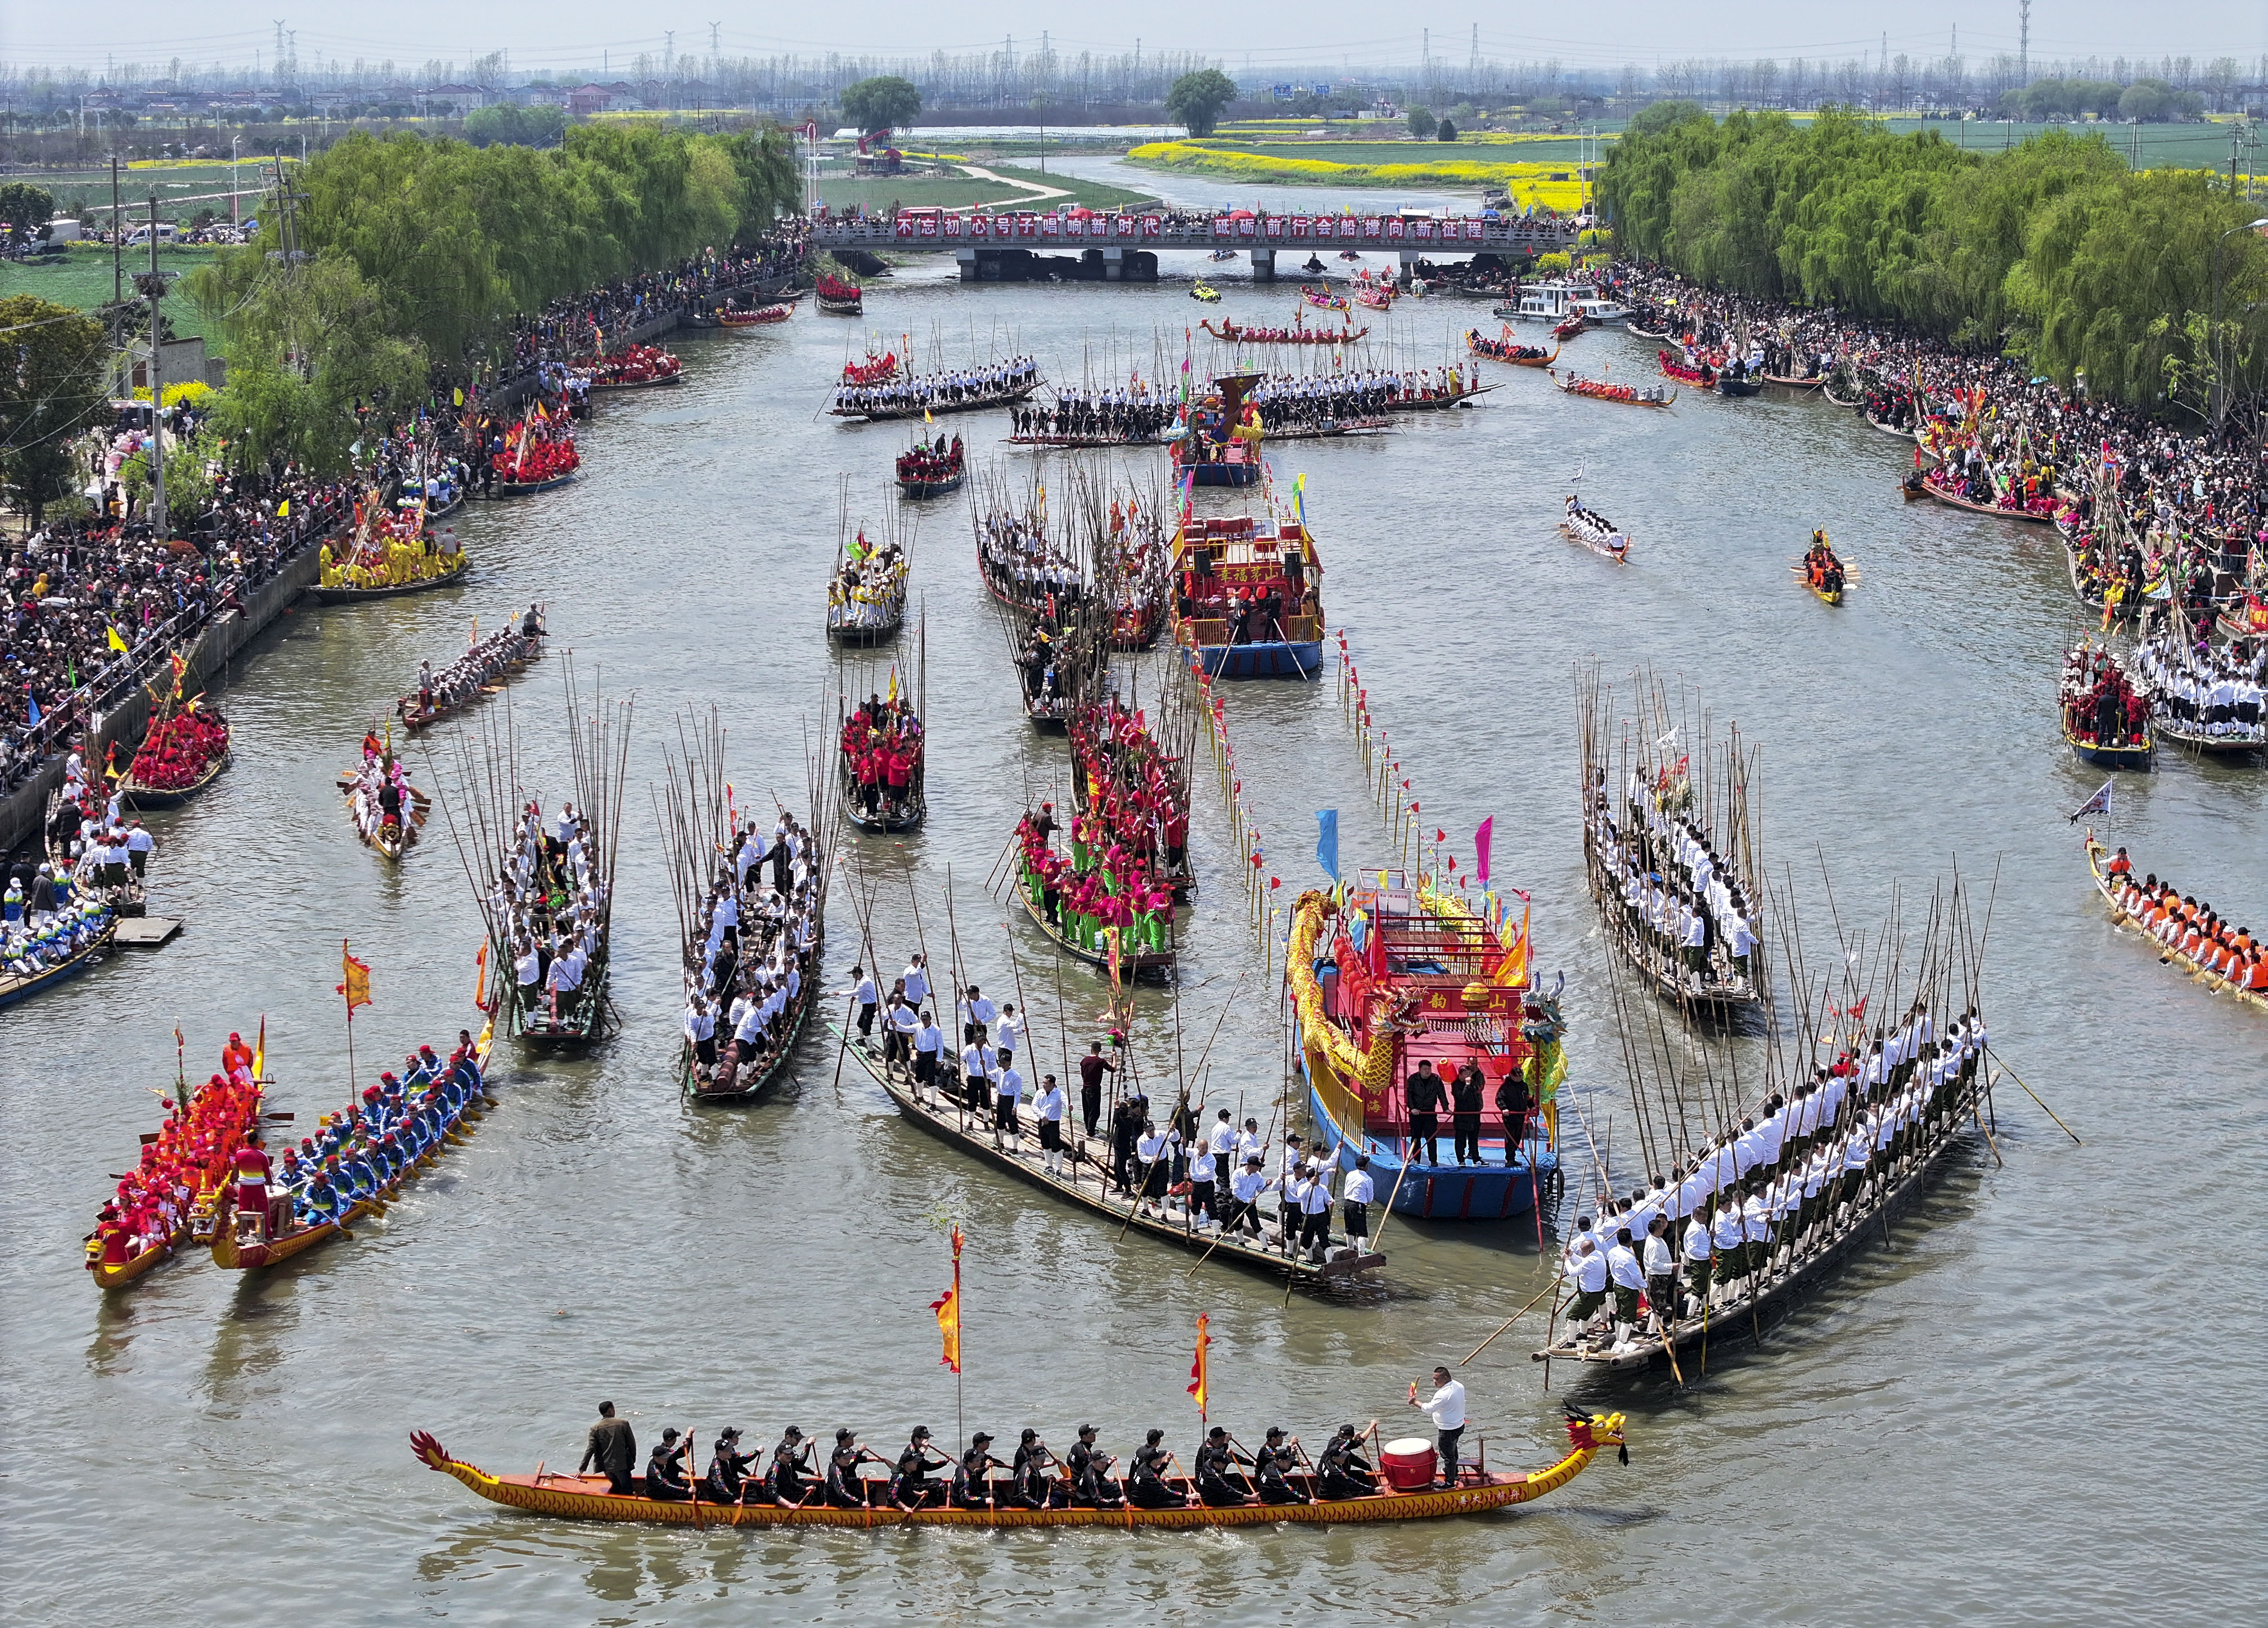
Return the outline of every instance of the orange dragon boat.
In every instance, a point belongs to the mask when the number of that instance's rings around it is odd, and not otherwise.
[[[1572,373],[1563,378],[1552,370],[1555,382],[1564,393],[1651,407],[1665,408],[1674,404],[1677,392],[1664,392],[1658,386],[1640,387],[1580,377]]]
[[[1215,328],[1210,319],[1201,319],[1198,326],[1216,339],[1229,344],[1334,345],[1362,340],[1370,332],[1369,327],[1332,329],[1325,327],[1309,328],[1300,324],[1291,327],[1263,327],[1238,324],[1234,319],[1224,318],[1219,327]]]
[[[1479,1463],[1464,1464],[1454,1486],[1432,1488],[1430,1464],[1412,1464],[1418,1455],[1400,1442],[1386,1444],[1381,1454],[1383,1476],[1378,1492],[1344,1500],[1314,1497],[1316,1477],[1302,1471],[1286,1479],[1310,1501],[1208,1506],[1199,1502],[1186,1475],[1163,1478],[1183,1502],[1161,1507],[900,1507],[891,1497],[887,1480],[865,1479],[864,1505],[829,1507],[820,1483],[802,1507],[784,1507],[772,1501],[718,1503],[700,1496],[705,1484],[696,1454],[688,1448],[693,1497],[681,1502],[646,1498],[642,1477],[633,1477],[630,1493],[613,1493],[607,1478],[537,1470],[527,1475],[493,1475],[449,1455],[429,1432],[412,1433],[411,1449],[430,1470],[451,1476],[489,1501],[555,1518],[694,1527],[827,1527],[892,1530],[911,1526],[994,1529],[1106,1527],[1131,1530],[1300,1524],[1321,1525],[1469,1516],[1534,1501],[1564,1486],[1609,1447],[1627,1463],[1624,1413],[1581,1414],[1571,1406],[1565,1422],[1571,1450],[1548,1469],[1523,1474],[1488,1470],[1484,1442]],[[1413,1470],[1425,1485],[1403,1487]]]
[[[1548,351],[1539,346],[1522,345],[1515,340],[1510,324],[1505,324],[1501,338],[1492,339],[1483,336],[1476,328],[1468,331],[1467,342],[1469,354],[1517,365],[1549,369],[1556,361],[1565,346],[1556,347]]]

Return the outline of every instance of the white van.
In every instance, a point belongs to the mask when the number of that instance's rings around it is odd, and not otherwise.
[[[157,241],[161,245],[173,244],[178,239],[179,227],[173,223],[159,222],[154,227]],[[146,246],[151,242],[153,228],[148,222],[136,228],[127,238],[127,246]]]
[[[79,241],[82,236],[81,223],[75,219],[55,219],[48,223],[35,232],[35,238],[44,243],[60,245]]]

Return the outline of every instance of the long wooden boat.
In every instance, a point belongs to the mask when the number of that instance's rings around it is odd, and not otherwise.
[[[2191,729],[2181,721],[2155,714],[2151,721],[2154,734],[2184,751],[2198,755],[2228,759],[2243,759],[2261,754],[2268,749],[2263,743],[2212,735],[2203,730]]]
[[[1469,331],[1467,341],[1469,354],[1506,364],[1548,369],[1553,365],[1564,349],[1564,345],[1554,346],[1547,354],[1542,347],[1521,347],[1508,340],[1491,340]],[[1535,352],[1527,356],[1520,352]]]
[[[837,279],[823,273],[817,280],[814,290],[815,304],[820,311],[830,314],[856,316],[863,313],[863,285]]]
[[[840,418],[881,422],[982,411],[1009,406],[1025,400],[1045,381],[1035,378],[1029,383],[952,400],[933,400],[873,409],[840,407],[828,408],[828,415]]]
[[[355,1221],[384,1214],[388,1202],[410,1179],[432,1167],[448,1148],[471,1135],[486,1106],[495,1103],[489,1092],[487,1068],[494,1037],[494,1016],[489,1015],[475,1041],[474,1057],[482,1080],[480,1089],[469,1095],[459,1118],[416,1162],[397,1173],[377,1197],[357,1199],[339,1220],[292,1227],[291,1230],[267,1241],[239,1241],[232,1219],[233,1185],[225,1187],[216,1215],[212,1242],[213,1262],[224,1270],[257,1270],[275,1265],[342,1236],[351,1237],[350,1228]]]
[[[1017,891],[1025,909],[1040,930],[1060,950],[1077,959],[1099,967],[1108,967],[1111,959],[1107,950],[1092,950],[1077,942],[1045,917],[1042,910],[1020,887]],[[1175,952],[1169,949],[1159,951],[1122,951],[1118,959],[1122,977],[1129,979],[1152,977],[1169,980],[1176,963]]]
[[[1580,378],[1572,374],[1561,378],[1553,369],[1550,375],[1562,392],[1570,395],[1654,408],[1666,408],[1674,405],[1678,392],[1671,391],[1659,396],[1642,394],[1633,386],[1616,386],[1609,392],[1580,388],[1583,385],[1599,382]],[[1626,389],[1629,394],[1618,393]]]
[[[2154,767],[2154,744],[2146,725],[2144,739],[2138,744],[2107,747],[2073,735],[2067,718],[2060,724],[2063,737],[2074,756],[2082,761],[2116,770],[2148,771]]]
[[[1712,389],[1721,396],[1729,399],[1755,397],[1760,393],[1761,385],[1755,378],[1736,378],[1719,372],[1715,378]]]
[[[1388,1258],[1381,1252],[1358,1253],[1336,1233],[1321,1264],[1284,1251],[1280,1230],[1263,1221],[1264,1233],[1228,1235],[1193,1226],[1184,1209],[1165,1209],[1153,1200],[1145,1213],[1136,1214],[1134,1199],[1110,1191],[1108,1142],[1102,1139],[1081,1140],[1072,1118],[1065,1117],[1065,1176],[1048,1172],[1041,1160],[1035,1122],[1024,1107],[1019,1113],[1031,1127],[1020,1152],[994,1142],[991,1111],[964,1110],[959,1063],[949,1052],[941,1056],[937,1107],[920,1101],[907,1072],[884,1064],[879,1045],[829,1020],[832,1031],[912,1125],[979,1161],[1104,1220],[1108,1224],[1307,1288],[1336,1291],[1355,1287],[1382,1269]]]
[[[308,591],[317,602],[328,605],[348,605],[387,599],[463,583],[472,573],[471,562],[460,554],[460,565],[442,573],[401,583],[367,587],[313,585]],[[497,489],[504,491],[508,483],[499,481]]]
[[[519,496],[544,492],[564,485],[577,479],[580,469],[571,469],[544,479],[534,481],[499,480],[495,482],[494,490],[498,496]]]
[[[591,392],[626,391],[671,386],[681,383],[683,377],[681,362],[672,359],[676,363],[669,370],[641,378],[627,378],[603,380],[594,378],[586,387]]]
[[[836,755],[836,788],[838,806],[846,821],[860,831],[874,834],[902,832],[918,828],[925,820],[926,806],[924,785],[925,750],[923,763],[917,764],[908,798],[899,812],[880,811],[869,816],[858,801],[857,782],[847,759],[838,749]]]
[[[104,1262],[99,1233],[85,1239],[85,1266],[97,1287],[107,1291],[126,1287],[188,1246],[209,1247],[216,1236],[223,1191],[217,1189],[196,1192],[171,1236],[158,1245],[116,1264]],[[219,1150],[224,1160],[232,1159],[241,1141],[232,1141]],[[254,1124],[260,1124],[259,1097],[255,1096]],[[275,1117],[289,1119],[289,1114]]]
[[[1626,326],[1625,331],[1633,337],[1648,341],[1663,341],[1671,338],[1668,333],[1646,330],[1632,323]],[[1498,309],[1498,314],[1507,314],[1503,307]],[[1508,314],[1518,315],[1518,311],[1514,307]]]
[[[376,835],[364,832],[358,821],[354,824],[357,834],[363,842],[387,859],[399,860],[408,847],[416,842],[420,828],[430,814],[431,796],[414,786],[409,786],[401,819],[394,829],[395,834],[389,840],[383,826]],[[337,781],[342,791],[350,798],[361,775],[355,770],[342,771]]]
[[[2176,946],[2165,945],[2149,935],[2141,922],[2119,904],[2103,867],[2107,851],[2090,828],[2085,837],[2087,858],[2095,887],[2109,910],[2113,927],[2133,926],[2157,951],[2161,961],[2181,966],[2215,994],[2230,994],[2240,1002],[2268,1012],[2268,992],[2242,988],[2207,969]]]
[[[1627,535],[1609,526],[1604,536],[1592,527],[1577,524],[1574,513],[1559,521],[1557,528],[1563,536],[1594,553],[1617,563],[1627,564],[1630,542]],[[1586,518],[1606,524],[1594,511],[1585,510],[1579,511]]]
[[[10,1006],[51,988],[101,963],[115,939],[117,917],[114,913],[107,921],[102,930],[67,959],[28,975],[0,974],[0,1008]]]
[[[798,296],[788,300],[746,311],[730,311],[718,312],[718,326],[729,329],[743,330],[787,320],[794,314]]]
[[[1826,375],[1802,377],[1776,376],[1766,373],[1758,376],[1764,382],[1780,387],[1800,392],[1805,392],[1823,387],[1826,382]]]
[[[680,1047],[680,1081],[681,1095],[693,1101],[717,1104],[743,1104],[757,1102],[767,1094],[777,1081],[786,1076],[791,1058],[814,1005],[819,998],[816,978],[806,978],[796,1000],[792,1003],[786,1036],[779,1046],[757,1064],[737,1069],[729,1089],[718,1089],[713,1080],[705,1085],[699,1080],[689,1040]],[[816,938],[811,963],[815,969],[821,962]]]
[[[210,786],[232,762],[232,751],[225,748],[191,784],[177,788],[163,788],[145,786],[130,774],[118,784],[118,792],[124,806],[138,810],[157,810],[179,806]]]
[[[1927,495],[1946,505],[1999,518],[2039,524],[2052,524],[2053,514],[2034,512],[2028,510],[2011,510],[1994,504],[1980,503],[1947,491],[1934,483],[1925,480],[1922,488]]]
[[[615,1495],[606,1478],[536,1470],[534,1474],[495,1476],[449,1456],[431,1434],[420,1430],[409,1437],[413,1453],[431,1470],[451,1476],[488,1501],[554,1518],[691,1527],[821,1527],[895,1530],[911,1525],[983,1529],[1105,1527],[1130,1531],[1286,1524],[1333,1525],[1480,1515],[1535,1500],[1565,1485],[1611,1447],[1627,1462],[1624,1413],[1577,1414],[1571,1407],[1567,1422],[1572,1451],[1548,1469],[1522,1475],[1488,1470],[1484,1462],[1463,1469],[1455,1485],[1437,1490],[1401,1490],[1382,1480],[1380,1492],[1353,1499],[1207,1507],[1195,1497],[1186,1476],[1167,1478],[1185,1501],[1178,1507],[920,1508],[908,1513],[890,1500],[885,1482],[871,1481],[864,1507],[836,1507],[816,1500],[793,1509],[770,1503],[654,1500],[643,1496],[643,1478],[632,1478],[632,1492]],[[1314,1495],[1314,1478],[1304,1474],[1291,1478],[1294,1488]]]
[[[1742,1293],[1699,1314],[1675,1321],[1666,1341],[1655,1336],[1621,1348],[1578,1346],[1570,1335],[1559,1334],[1530,1355],[1535,1362],[1576,1362],[1583,1374],[1638,1371],[1666,1361],[1671,1346],[1690,1362],[1696,1349],[1704,1353],[1747,1342],[1779,1320],[1797,1300],[1819,1285],[1844,1259],[1871,1241],[1889,1242],[1890,1223],[1911,1207],[1970,1139],[1962,1130],[1948,1129],[1897,1177],[1849,1210],[1801,1258],[1757,1288],[1752,1276]],[[1979,1093],[1973,1081],[1961,1088],[1948,1122],[1953,1126],[1973,1112]]]
[[[1850,562],[1846,561],[1843,586],[1829,590],[1813,576],[1805,565],[1800,562],[1789,568],[1802,585],[1825,604],[1839,606],[1852,582]]]
[[[472,694],[454,704],[436,704],[429,708],[417,705],[416,692],[404,696],[397,702],[397,714],[407,730],[413,734],[471,708],[482,700],[501,693],[506,682],[519,673],[541,655],[544,641],[540,638],[522,638],[520,653],[504,664],[492,678]]]
[[[1351,342],[1364,338],[1370,331],[1368,325],[1359,329],[1296,328],[1253,329],[1239,326],[1233,319],[1225,318],[1217,330],[1210,319],[1201,319],[1197,326],[1217,340],[1234,345],[1320,345]]]
[[[1385,406],[1388,412],[1415,412],[1440,410],[1460,407],[1480,396],[1499,388],[1498,385],[1476,383],[1458,392],[1418,397],[1395,397],[1388,400]]]
[[[522,1002],[518,984],[507,980],[502,998],[507,1038],[538,1047],[569,1047],[586,1045],[603,1037],[608,1029],[611,1007],[607,996],[608,952],[603,940],[598,955],[586,964],[582,980],[555,1021],[550,1015],[548,1001],[540,996],[533,1006]],[[508,964],[500,953],[497,964]]]
[[[1162,435],[1155,433],[1140,436],[1047,432],[1014,435],[1005,438],[1005,444],[1069,449],[1091,449],[1158,445],[1163,439]]]

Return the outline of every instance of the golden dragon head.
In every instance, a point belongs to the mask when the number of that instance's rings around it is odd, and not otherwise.
[[[1619,1412],[1602,1414],[1589,1414],[1570,1405],[1565,1409],[1565,1425],[1572,1447],[1601,1451],[1610,1446],[1617,1448],[1619,1461],[1627,1465],[1629,1457],[1624,1433],[1625,1415]]]

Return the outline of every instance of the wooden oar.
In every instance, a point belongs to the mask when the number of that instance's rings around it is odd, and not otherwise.
[[[1526,1312],[1557,1288],[1558,1280],[1555,1278],[1545,1287],[1504,1322],[1498,1329],[1470,1353],[1460,1366],[1469,1365]]]
[[[2027,1092],[2049,1117],[2069,1134],[2076,1144],[2085,1145],[2077,1135],[2014,1072],[2005,1064],[2005,1060],[2000,1058],[1997,1052],[1992,1052],[1994,1061],[1999,1065],[1999,1072],[2004,1073]]]

